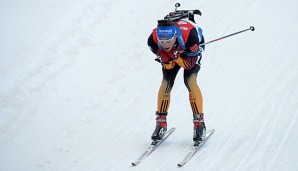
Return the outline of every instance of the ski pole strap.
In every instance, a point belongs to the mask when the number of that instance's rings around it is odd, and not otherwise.
[[[174,53],[174,60],[179,58],[178,57],[177,55],[178,53],[177,49]]]
[[[202,54],[199,54],[198,58],[199,57],[197,64],[201,65]]]

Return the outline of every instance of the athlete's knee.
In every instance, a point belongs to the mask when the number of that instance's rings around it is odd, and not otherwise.
[[[197,84],[196,79],[196,74],[192,74],[186,77],[184,77],[184,83],[186,87],[189,87],[190,85]]]
[[[163,79],[162,84],[166,85],[168,88],[172,89],[173,85],[174,87],[175,77],[171,75],[164,75]]]
[[[163,89],[161,90],[165,92],[163,93],[170,93],[172,88],[174,84],[174,81],[169,79],[163,79],[161,84],[160,89]]]

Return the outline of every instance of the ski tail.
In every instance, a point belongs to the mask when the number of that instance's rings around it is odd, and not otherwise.
[[[185,165],[195,154],[205,143],[209,138],[215,131],[215,129],[212,129],[206,132],[206,137],[203,141],[199,142],[195,142],[193,146],[182,160],[181,162],[177,164],[179,168],[180,167],[181,167]]]

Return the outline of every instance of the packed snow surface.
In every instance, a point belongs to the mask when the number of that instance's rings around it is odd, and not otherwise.
[[[162,79],[161,65],[154,61],[155,57],[147,47],[147,38],[160,19],[173,10],[175,2],[155,0],[145,1],[99,0],[86,0],[82,1],[60,0],[43,1],[33,0],[22,1],[16,0],[0,2],[0,171],[20,171],[49,170],[62,171],[109,170],[203,170],[214,171],[223,170],[298,171],[298,165],[298,117],[298,24],[297,1],[276,0],[271,2],[265,0],[251,1],[224,0],[220,1],[188,0],[182,1],[180,9],[199,9],[203,16],[195,16],[196,21],[203,30],[206,42],[253,26],[257,29],[253,32],[249,31],[206,45],[206,50],[203,54],[202,65],[197,80],[203,94],[206,128],[216,130],[214,134],[199,152],[182,168],[178,168],[177,164],[192,146],[192,113],[188,98],[188,92],[183,82],[182,69],[178,75],[172,92],[168,120],[168,127],[176,127],[176,131],[150,156],[138,166],[132,168],[131,163],[150,145],[150,137],[155,127],[155,117],[157,93]]]

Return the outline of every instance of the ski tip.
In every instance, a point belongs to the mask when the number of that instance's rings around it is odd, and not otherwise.
[[[177,164],[178,167],[182,167],[184,165],[180,164]]]
[[[211,133],[215,132],[215,129],[210,129],[209,132],[213,132]]]
[[[132,164],[131,162],[132,166],[136,166],[137,164],[132,162]]]
[[[209,136],[213,134],[215,131],[215,129],[211,129],[209,130],[208,130],[206,134]]]

